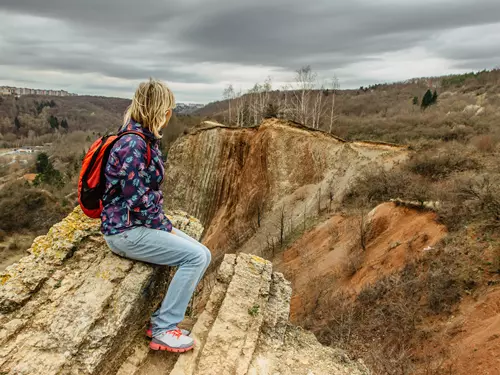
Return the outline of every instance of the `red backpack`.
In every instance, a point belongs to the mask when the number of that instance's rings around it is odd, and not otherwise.
[[[105,170],[108,158],[111,150],[116,141],[121,137],[128,134],[135,134],[141,137],[146,141],[147,145],[146,165],[150,166],[151,156],[150,142],[143,133],[136,131],[126,131],[117,135],[103,136],[94,142],[84,157],[80,174],[78,186],[78,200],[81,208],[86,215],[91,218],[99,218],[103,209],[102,200],[105,189]]]

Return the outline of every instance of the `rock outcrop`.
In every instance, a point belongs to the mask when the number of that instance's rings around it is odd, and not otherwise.
[[[8,268],[0,276],[0,374],[86,375],[142,375],[151,373],[147,367],[149,358],[164,359],[154,372],[176,375],[245,374],[252,375],[297,374],[365,374],[363,363],[351,361],[339,351],[320,345],[313,335],[288,324],[291,293],[290,285],[281,274],[273,272],[271,263],[261,258],[246,254],[226,255],[212,284],[209,300],[193,327],[193,335],[197,341],[196,349],[181,356],[163,352],[149,352],[144,332],[150,314],[160,300],[167,287],[169,276],[169,268],[152,266],[116,256],[109,250],[98,230],[99,222],[86,218],[78,208],[65,219],[53,227],[46,236],[37,238],[30,250],[30,254]],[[181,212],[175,212],[171,217],[174,224],[194,237],[199,237],[203,227],[197,220]]]
[[[168,280],[168,268],[152,266],[118,257],[111,252],[99,232],[99,221],[89,219],[77,208],[66,218],[52,228],[47,235],[37,238],[29,250],[30,254],[6,269],[0,276],[0,374],[113,374],[129,354],[127,350],[134,339],[138,330],[142,331],[149,317],[167,286]],[[174,224],[194,237],[199,237],[203,229],[198,221],[181,212],[175,212],[171,217]]]
[[[301,226],[305,217],[310,218],[317,215],[318,210],[333,206],[340,201],[352,179],[360,175],[365,168],[388,167],[407,157],[407,147],[371,142],[348,142],[323,132],[314,130],[283,120],[270,119],[253,128],[230,128],[214,123],[206,123],[205,127],[179,139],[171,148],[167,165],[165,188],[168,192],[167,205],[173,208],[183,208],[201,220],[207,231],[204,237],[206,245],[215,252],[215,258],[231,250],[240,249],[244,252],[261,254],[261,247],[269,241],[269,237],[278,237],[281,214],[285,212],[287,231]]]
[[[208,303],[193,328],[192,335],[198,343],[194,350],[179,357],[169,372],[164,372],[173,375],[292,375],[307,374],[312,375],[369,374],[362,363],[350,361],[342,352],[320,345],[313,335],[290,325],[288,321],[291,293],[290,283],[279,273],[272,273],[272,263],[256,256],[241,253],[237,255],[226,255],[220,267]],[[138,374],[147,374],[139,369]]]

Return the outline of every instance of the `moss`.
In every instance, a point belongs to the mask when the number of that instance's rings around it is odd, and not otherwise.
[[[248,310],[248,314],[254,317],[258,315],[259,314],[260,306],[261,305],[255,304],[250,308]]]

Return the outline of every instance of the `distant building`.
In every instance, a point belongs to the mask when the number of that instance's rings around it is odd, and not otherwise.
[[[52,90],[40,89],[24,88],[5,86],[0,86],[0,95],[19,95],[17,96],[26,95],[32,95],[55,96],[76,96],[76,94],[69,93],[64,90]]]
[[[2,86],[1,88],[0,86],[0,95],[12,95],[12,89],[9,87]]]

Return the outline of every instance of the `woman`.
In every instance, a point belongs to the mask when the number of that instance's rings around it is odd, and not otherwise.
[[[135,134],[128,134],[121,137],[112,148],[105,171],[106,187],[103,199],[102,225],[101,229],[106,241],[113,252],[127,258],[160,265],[178,266],[177,271],[171,282],[161,306],[151,317],[151,349],[184,352],[193,348],[194,342],[187,331],[182,331],[176,326],[182,321],[189,302],[196,287],[203,276],[211,260],[211,253],[206,247],[178,229],[174,228],[163,211],[163,196],[160,188],[164,175],[163,159],[158,146],[161,130],[167,126],[175,106],[175,99],[169,88],[160,81],[151,79],[140,84],[125,115],[125,121],[121,131],[132,130],[143,133],[145,138]],[[148,157],[148,142],[150,147],[150,157]]]

